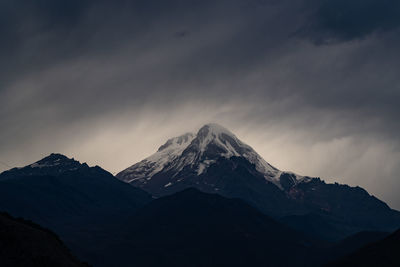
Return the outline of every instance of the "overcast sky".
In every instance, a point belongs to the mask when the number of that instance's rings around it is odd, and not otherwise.
[[[328,182],[337,182],[361,186],[396,209],[400,209],[400,41],[400,0],[274,0],[168,1],[18,0],[0,0],[0,171],[34,162],[52,152],[59,152],[92,165],[99,165],[113,173],[120,171],[152,153],[169,138],[190,131],[197,131],[204,123],[215,122],[225,126],[250,145],[275,167],[305,175],[320,177]]]

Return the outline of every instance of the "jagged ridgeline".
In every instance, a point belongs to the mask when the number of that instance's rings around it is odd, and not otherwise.
[[[236,137],[231,131],[217,124],[206,124],[196,133],[189,133],[170,139],[159,148],[157,152],[117,174],[116,177],[148,192],[157,197],[169,195],[191,187],[210,193],[216,193],[226,197],[242,199],[265,213],[285,222],[299,230],[331,240],[339,239],[362,230],[374,230],[391,231],[400,226],[400,217],[399,212],[392,210],[383,202],[376,198],[360,187],[353,187],[337,184],[328,184],[318,178],[298,175],[294,173],[280,170],[268,163],[252,148]]]

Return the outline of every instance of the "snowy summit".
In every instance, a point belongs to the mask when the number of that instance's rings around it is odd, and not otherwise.
[[[171,179],[164,183],[164,187],[168,187],[176,183],[184,182],[188,172],[192,175],[200,176],[206,173],[209,167],[215,163],[221,158],[229,159],[232,157],[238,157],[243,158],[255,166],[255,168],[267,181],[271,182],[281,189],[283,188],[280,182],[280,177],[282,172],[268,163],[252,148],[240,140],[230,131],[221,125],[213,123],[210,123],[205,125],[198,130],[197,134],[189,133],[170,139],[163,145],[159,148],[157,152],[116,175],[118,178],[126,182],[141,186],[148,183],[153,179],[160,179],[167,174]],[[297,175],[293,175],[294,183],[301,181],[303,177]],[[174,181],[173,177],[181,177]]]

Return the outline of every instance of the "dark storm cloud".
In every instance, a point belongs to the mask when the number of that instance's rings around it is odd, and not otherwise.
[[[254,146],[268,160],[279,167],[309,175],[321,176],[364,187],[400,208],[400,198],[391,188],[399,186],[400,160],[399,122],[400,72],[398,4],[394,1],[356,1],[276,0],[168,1],[5,1],[1,2],[0,42],[0,161],[10,165],[23,165],[51,152],[71,153],[80,159],[101,165],[112,171],[118,171],[149,154],[170,136],[195,129],[203,123],[212,121],[224,124]],[[376,176],[385,181],[384,185],[376,185]]]
[[[310,20],[304,29],[312,33],[310,37],[317,43],[328,43],[342,41],[348,41],[356,39],[364,38],[369,35],[375,33],[383,33],[400,28],[400,2],[396,0],[324,0],[315,2],[320,3],[315,12],[310,15]]]
[[[169,9],[162,9],[170,6],[161,1],[150,3],[146,1],[131,1],[119,0],[115,1],[95,0],[82,0],[61,1],[41,0],[35,1],[23,0],[19,1],[5,0],[0,3],[0,34],[2,42],[0,44],[0,55],[3,62],[8,63],[1,65],[2,75],[2,82],[16,76],[14,72],[28,71],[44,67],[59,61],[100,50],[109,49],[123,38],[128,38],[135,34],[139,28],[144,26],[162,11],[167,13]]]

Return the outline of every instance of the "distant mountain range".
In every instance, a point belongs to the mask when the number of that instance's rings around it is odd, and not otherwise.
[[[21,168],[14,168],[0,174],[0,210],[35,222],[55,232],[79,260],[97,266],[320,266],[329,262],[344,262],[346,256],[372,242],[377,242],[400,227],[400,212],[391,209],[383,202],[370,195],[362,188],[336,184],[327,184],[318,178],[306,177],[279,170],[269,164],[251,148],[226,129],[216,124],[208,124],[201,128],[197,134],[187,134],[168,140],[155,154],[120,173],[116,177],[97,166],[92,167],[60,154],[52,154],[36,162]],[[17,230],[9,236],[5,235],[0,236],[0,244],[6,244],[10,238],[19,242],[6,253],[18,255],[19,248],[31,243],[20,238]],[[7,260],[7,255],[0,253],[0,265]],[[79,266],[80,262],[72,260]]]
[[[337,184],[328,184],[318,178],[313,178],[279,170],[268,163],[253,149],[240,140],[226,128],[216,124],[207,124],[200,129],[197,134],[189,133],[170,139],[158,149],[156,153],[124,170],[115,176],[120,179],[144,190],[157,197],[169,195],[191,187],[210,193],[216,193],[229,198],[240,198],[265,213],[290,225],[298,230],[329,240],[337,240],[360,231],[370,230],[379,231],[394,231],[400,224],[400,213],[389,208],[385,203],[370,195],[363,188]]]

